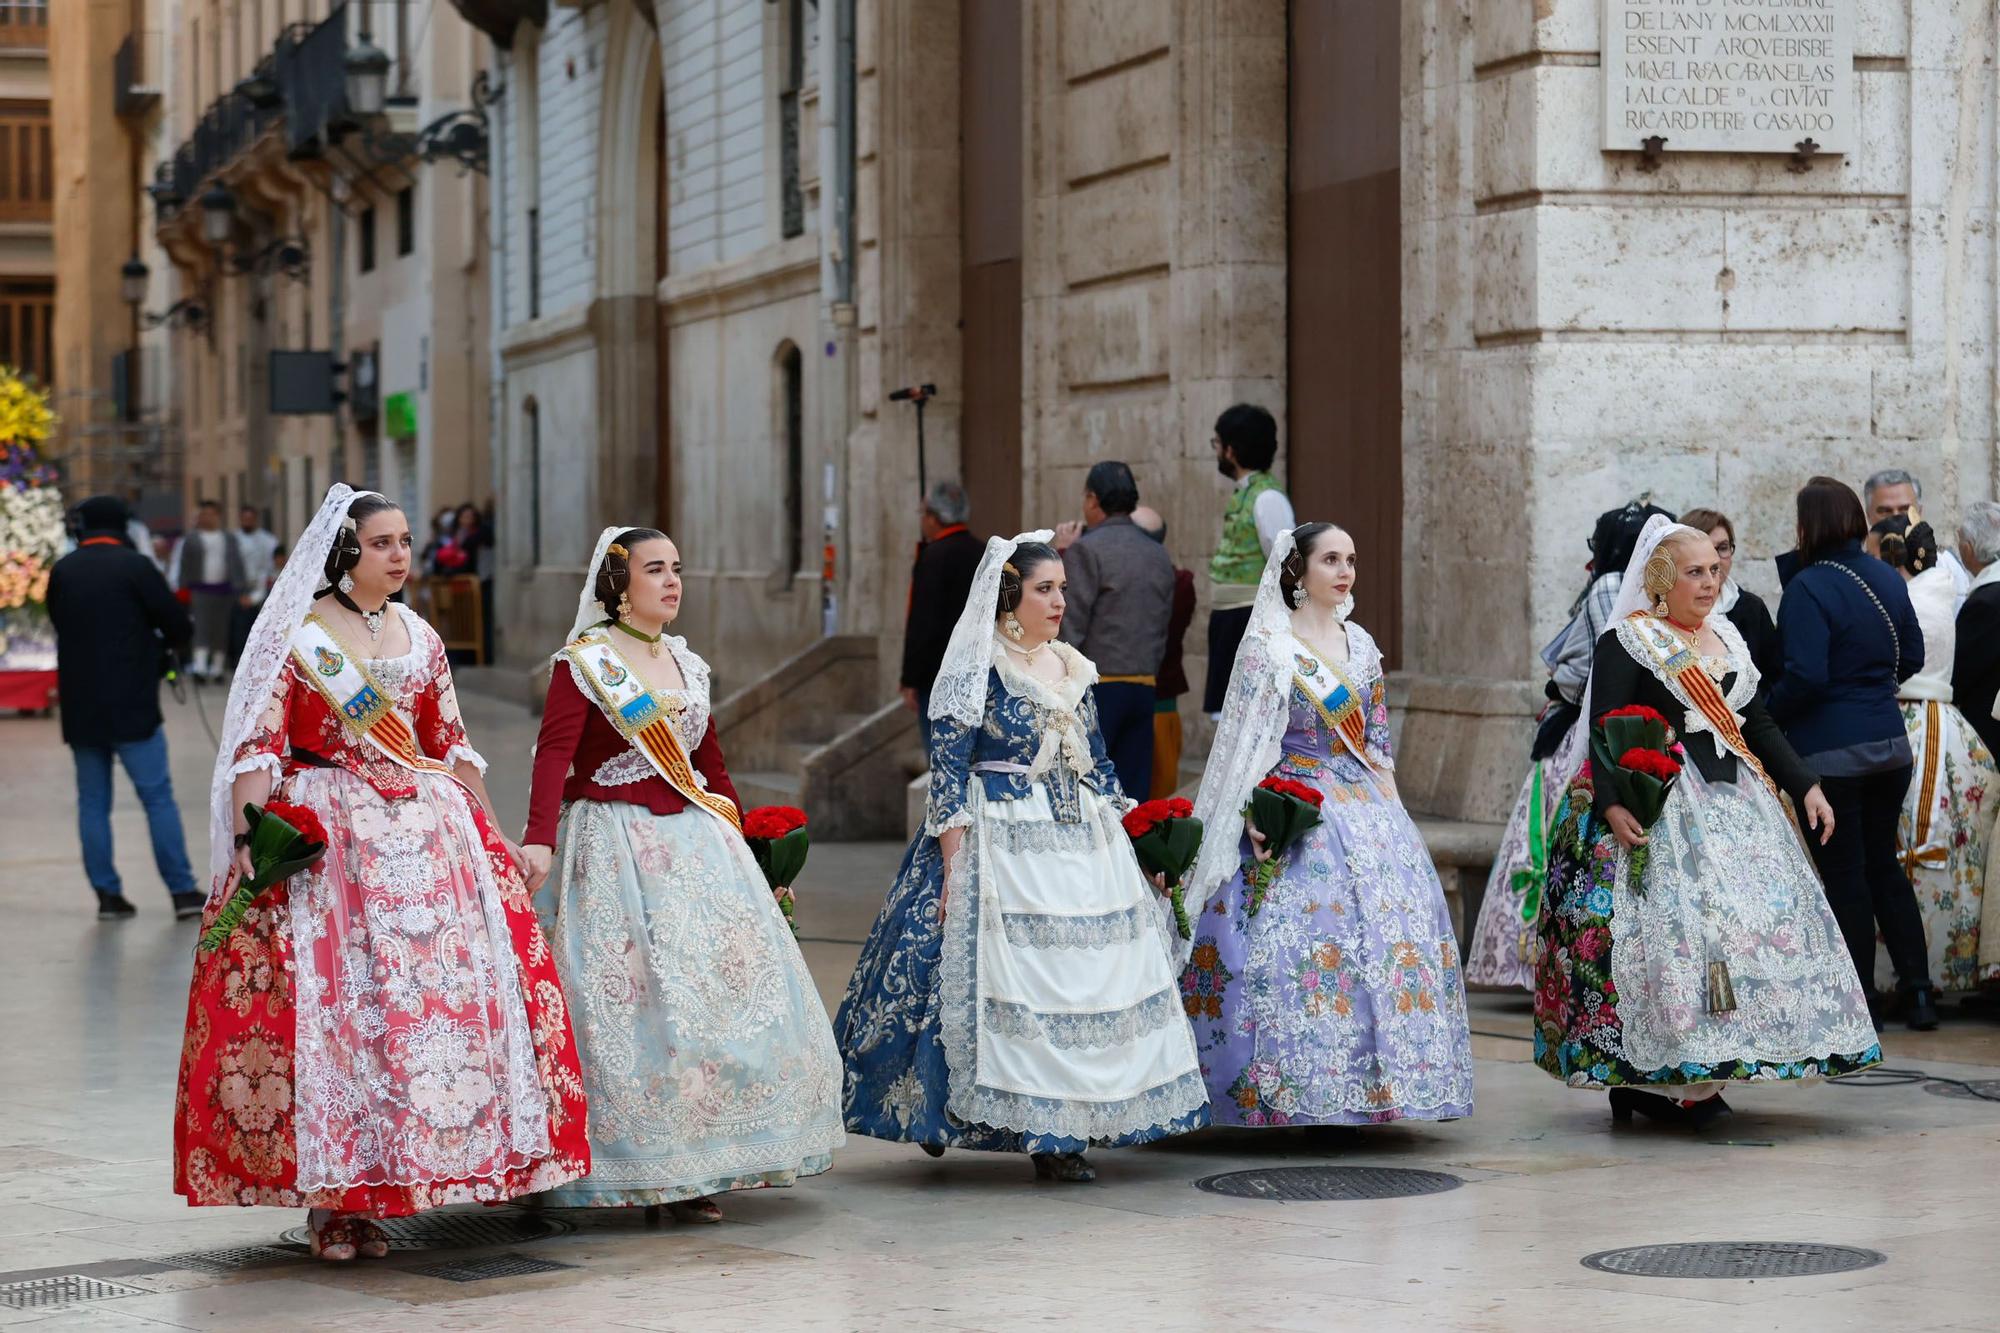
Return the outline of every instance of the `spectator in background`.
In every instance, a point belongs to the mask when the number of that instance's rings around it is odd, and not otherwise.
[[[452,545],[462,554],[463,566],[460,572],[475,576],[479,581],[482,633],[482,658],[489,663],[493,660],[493,580],[495,565],[495,554],[491,526],[480,508],[469,502],[461,505],[457,511]]]
[[[1996,717],[1996,695],[2000,695],[2000,504],[1984,500],[1969,505],[1958,529],[1959,555],[1971,576],[1970,591],[1956,615],[1957,652],[1951,676],[1952,700],[1995,756],[2000,758],[2000,717]]]
[[[1241,402],[1225,410],[1216,420],[1212,442],[1218,471],[1236,486],[1223,516],[1221,533],[1210,562],[1211,604],[1203,711],[1212,718],[1219,717],[1239,645],[1248,624],[1266,559],[1278,533],[1295,527],[1293,507],[1271,472],[1278,446],[1275,420],[1266,408]]]
[[[232,611],[228,661],[232,670],[239,659],[251,627],[275,576],[272,557],[278,543],[276,536],[264,528],[258,510],[252,505],[243,505],[239,511],[239,529],[235,535],[240,549],[248,587]]]
[[[955,624],[969,596],[972,581],[983,554],[983,544],[968,530],[969,502],[963,487],[957,481],[941,480],[932,485],[920,511],[921,544],[913,567],[899,686],[902,702],[916,713],[928,751],[931,729],[928,713],[930,693]]]
[[[1870,527],[1889,517],[1900,515],[1907,516],[1913,524],[1924,520],[1920,507],[1922,489],[1920,480],[1907,470],[1898,468],[1879,471],[1868,478],[1863,487],[1865,518]],[[1972,575],[1954,552],[1948,549],[1940,549],[1940,565],[1951,575],[1957,607],[1962,607],[1971,587]]]
[[[450,543],[456,527],[456,511],[448,506],[440,511],[433,517],[431,536],[419,555],[424,575],[431,577],[438,577],[449,572],[439,562],[440,553]]]
[[[177,919],[200,916],[206,898],[196,885],[173,792],[158,692],[168,646],[186,639],[189,621],[160,571],[130,545],[125,502],[110,495],[82,502],[80,546],[57,562],[50,577],[46,606],[57,635],[57,662],[63,739],[72,750],[76,774],[79,834],[87,876],[98,898],[99,920],[120,920],[136,915],[116,868],[110,817],[114,759],[123,765],[146,812],[155,865],[171,895]]]
[[[188,672],[198,681],[216,681],[224,674],[229,644],[232,612],[249,588],[241,545],[234,535],[224,530],[220,503],[205,499],[198,508],[195,530],[184,537],[175,552],[176,586],[188,594],[193,626],[193,649]]]
[[[1140,494],[1129,466],[1109,460],[1094,465],[1085,479],[1082,523],[1066,522],[1057,529],[1056,549],[1062,554],[1068,581],[1060,638],[1083,653],[1098,669],[1098,681],[1094,689],[1103,739],[1124,793],[1132,800],[1144,800],[1151,789],[1157,674],[1166,649],[1174,594],[1174,568],[1163,546],[1142,532],[1131,519]]]
[[[1922,1031],[1939,1023],[1917,898],[1898,855],[1898,826],[1914,762],[1897,697],[1902,683],[1925,666],[1925,641],[1904,581],[1893,569],[1862,550],[1867,528],[1862,502],[1844,482],[1814,476],[1797,496],[1798,548],[1779,608],[1778,625],[1784,660],[1782,674],[1768,695],[1768,709],[1805,766],[1817,776],[1836,823],[1829,840],[1807,839],[1834,913],[1879,1024],[1882,1013],[1872,969],[1878,924],[1905,999],[1908,1026]]]
[[[1783,668],[1775,623],[1769,610],[1759,597],[1736,582],[1732,574],[1736,542],[1732,521],[1717,509],[1697,508],[1683,513],[1678,522],[1702,532],[1709,537],[1722,562],[1723,590],[1713,609],[1722,613],[1743,637],[1751,658],[1761,677],[1761,688],[1767,692]]]
[[[1171,795],[1179,787],[1183,732],[1177,699],[1190,689],[1184,663],[1184,641],[1197,603],[1193,572],[1176,566],[1171,616],[1165,650],[1157,675],[1154,723],[1154,748],[1151,789],[1143,798],[1134,792],[1134,799],[1162,799]],[[1166,543],[1166,522],[1158,512],[1143,505],[1133,511],[1132,520],[1139,529],[1163,547]]]

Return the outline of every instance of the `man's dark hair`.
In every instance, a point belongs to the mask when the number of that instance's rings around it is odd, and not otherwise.
[[[1269,411],[1255,404],[1239,403],[1228,408],[1217,418],[1214,429],[1215,438],[1233,454],[1238,465],[1253,472],[1268,470],[1275,460],[1278,445],[1275,419]]]
[[[1129,514],[1139,504],[1139,491],[1131,469],[1122,461],[1104,461],[1094,465],[1086,476],[1085,489],[1095,496],[1099,505],[1107,515]]]
[[[125,500],[113,495],[97,495],[83,501],[75,508],[78,532],[111,532],[124,537],[130,520],[130,512]]]
[[[1867,533],[1866,516],[1860,499],[1848,484],[1824,475],[1811,478],[1797,494],[1796,507],[1799,532],[1799,555],[1801,566],[1809,565],[1831,554],[1847,543],[1861,541]]]
[[[198,505],[198,510],[202,511],[213,510],[220,514],[222,507],[219,501],[211,498],[201,500]]]

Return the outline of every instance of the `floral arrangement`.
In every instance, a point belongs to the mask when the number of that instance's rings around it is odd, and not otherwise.
[[[1255,862],[1248,879],[1245,907],[1247,916],[1257,915],[1278,873],[1282,856],[1303,834],[1320,823],[1321,791],[1309,785],[1274,775],[1257,784],[1243,813],[1253,828],[1263,836],[1266,859]]]
[[[47,626],[45,605],[49,573],[66,540],[65,509],[54,468],[42,458],[39,449],[55,422],[45,393],[12,369],[0,365],[0,669],[49,669],[53,667],[53,637]]]
[[[1191,803],[1181,797],[1142,802],[1124,815],[1121,822],[1132,843],[1136,857],[1147,874],[1164,878],[1164,891],[1174,911],[1176,927],[1182,939],[1192,939],[1192,929],[1181,890],[1181,882],[1197,857],[1203,833],[1203,823],[1194,817]]]
[[[221,911],[200,936],[196,952],[204,954],[217,952],[241,923],[244,916],[266,889],[319,862],[327,849],[327,835],[315,812],[304,806],[273,800],[261,808],[247,804],[243,810],[250,829],[248,846],[254,873],[246,878],[240,877]]]
[[[1606,777],[1613,785],[1616,801],[1630,812],[1644,830],[1651,830],[1661,815],[1669,791],[1682,770],[1676,755],[1682,753],[1665,716],[1645,705],[1634,705],[1607,712],[1593,727],[1592,747],[1606,762]],[[1628,861],[1633,892],[1643,894],[1643,874],[1650,848],[1644,843],[1629,850]]]
[[[803,810],[787,806],[762,806],[748,811],[743,817],[742,832],[793,934],[797,935],[793,886],[807,859],[810,845],[807,816]]]

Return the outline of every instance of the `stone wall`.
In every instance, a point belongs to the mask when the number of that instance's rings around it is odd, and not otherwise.
[[[1645,490],[1670,509],[1716,504],[1738,523],[1737,575],[1757,592],[1776,594],[1771,555],[1792,545],[1792,494],[1809,474],[1825,471],[1856,484],[1879,467],[1906,466],[1926,480],[1926,508],[1947,527],[1964,502],[1994,493],[1994,5],[1987,0],[1855,0],[1857,149],[1794,173],[1783,156],[1668,152],[1658,172],[1642,172],[1638,153],[1600,152],[1599,0],[1539,0],[1531,5],[1428,0],[1405,6],[1405,423],[1410,660],[1426,671],[1535,678],[1535,648],[1559,627],[1583,581],[1584,538],[1592,515]]]

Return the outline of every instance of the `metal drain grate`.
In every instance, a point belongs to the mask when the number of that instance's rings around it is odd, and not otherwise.
[[[144,1289],[75,1274],[67,1274],[0,1285],[0,1308],[28,1311],[51,1311],[82,1303],[151,1294]]]
[[[1928,1081],[1923,1086],[1925,1093],[1958,1099],[1976,1100],[1993,1099],[2000,1100],[2000,1080],[1972,1080],[1961,1082]]]
[[[509,1253],[464,1260],[452,1260],[415,1267],[406,1270],[414,1274],[463,1283],[576,1269],[574,1265]]]
[[[297,1262],[307,1257],[309,1251],[302,1245],[253,1245],[174,1254],[158,1257],[155,1262],[177,1268],[219,1275]]]
[[[572,1225],[537,1212],[503,1212],[469,1213],[434,1212],[405,1217],[376,1220],[376,1224],[387,1238],[392,1252],[486,1248],[534,1242],[572,1231]],[[299,1245],[307,1245],[309,1238],[305,1228],[296,1228],[283,1234],[282,1240]]]
[[[1252,1169],[1207,1177],[1196,1181],[1196,1189],[1231,1197],[1287,1202],[1353,1201],[1417,1196],[1440,1193],[1458,1188],[1464,1181],[1447,1173],[1415,1169],[1359,1166],[1306,1166]]]
[[[1792,1242],[1696,1242],[1645,1246],[1605,1251],[1589,1255],[1581,1261],[1586,1267],[1616,1275],[1675,1278],[1738,1279],[1792,1277],[1844,1273],[1885,1263],[1886,1256],[1876,1251],[1846,1246]]]

